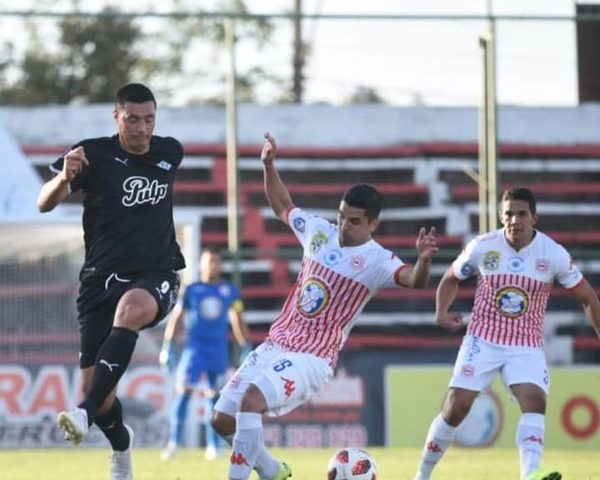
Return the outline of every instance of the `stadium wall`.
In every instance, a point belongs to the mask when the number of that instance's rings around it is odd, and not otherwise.
[[[238,132],[240,144],[261,144],[263,132],[270,130],[282,146],[332,146],[361,147],[390,145],[413,142],[449,141],[456,142],[476,142],[478,138],[478,109],[473,107],[396,107],[380,105],[366,105],[339,107],[323,105],[301,106],[293,105],[269,106],[240,105],[238,111]],[[590,103],[572,107],[530,107],[498,106],[498,140],[506,143],[561,144],[600,143],[600,103]],[[69,145],[83,138],[107,135],[115,129],[111,113],[113,106],[109,104],[85,106],[54,106],[34,108],[0,107],[0,120],[20,145]],[[179,108],[159,108],[157,123],[157,134],[174,136],[184,143],[225,143],[226,135],[225,107],[203,106]]]

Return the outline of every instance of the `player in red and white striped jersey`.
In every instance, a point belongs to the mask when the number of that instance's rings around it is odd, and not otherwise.
[[[463,319],[459,313],[449,312],[461,281],[475,274],[479,276],[471,319],[456,361],[449,389],[442,411],[431,425],[415,480],[427,480],[453,438],[456,429],[468,414],[478,394],[490,386],[499,373],[505,385],[518,402],[522,413],[517,429],[516,441],[520,452],[522,479],[537,479],[560,480],[561,474],[555,471],[541,471],[539,467],[543,455],[546,399],[549,388],[549,374],[543,350],[543,324],[551,288],[555,280],[580,302],[589,321],[600,333],[600,303],[594,291],[573,262],[565,248],[534,228],[538,220],[535,198],[529,189],[517,187],[503,193],[500,215],[503,228],[477,237],[470,242],[449,268],[438,286],[436,298],[436,320],[442,327],[455,331],[462,327]]]
[[[287,298],[281,313],[273,323],[266,341],[250,354],[221,392],[221,396],[214,409],[213,426],[232,446],[229,473],[229,480],[246,480],[255,468],[261,479],[283,480],[291,476],[290,468],[270,455],[263,442],[262,414],[283,415],[305,402],[332,378],[339,352],[343,346],[357,317],[371,297],[380,289],[388,287],[424,288],[429,278],[431,259],[437,251],[434,230],[421,229],[415,242],[418,258],[414,265],[405,264],[390,251],[383,248],[371,236],[380,223],[381,195],[374,187],[364,184],[352,186],[343,196],[335,224],[308,214],[295,206],[274,165],[276,146],[273,138],[266,133],[266,141],[261,154],[264,170],[265,194],[277,217],[290,226],[304,249],[302,267],[295,285]]]

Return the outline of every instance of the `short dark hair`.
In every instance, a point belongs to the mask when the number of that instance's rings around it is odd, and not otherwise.
[[[382,205],[382,197],[381,195],[374,186],[367,184],[358,184],[349,188],[343,195],[342,200],[348,205],[352,207],[364,209],[367,217],[369,220],[378,219]]]
[[[157,104],[154,95],[148,87],[140,83],[129,83],[120,87],[117,91],[115,97],[115,102],[117,106],[124,107],[126,102],[141,103],[152,101],[156,108]]]
[[[515,200],[526,201],[529,205],[530,210],[532,214],[536,214],[536,200],[532,192],[526,187],[520,186],[505,190],[502,196],[502,202],[510,200]]]

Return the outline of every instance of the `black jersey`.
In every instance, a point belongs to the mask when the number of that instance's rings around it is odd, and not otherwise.
[[[86,254],[82,274],[96,274],[166,270],[179,270],[186,266],[176,239],[172,212],[173,204],[173,184],[176,171],[182,161],[183,148],[175,138],[152,136],[149,151],[142,155],[134,155],[122,149],[117,135],[114,136],[83,140],[72,148],[82,146],[89,162],[88,166],[69,183],[71,191],[83,190],[84,196],[83,228]],[[63,160],[63,156],[49,167],[55,173],[62,170]]]

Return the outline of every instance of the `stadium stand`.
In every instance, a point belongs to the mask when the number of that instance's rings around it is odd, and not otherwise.
[[[335,148],[331,147],[280,148],[278,167],[297,204],[334,221],[340,196],[347,187],[356,182],[373,182],[385,195],[383,222],[375,237],[407,261],[414,260],[414,238],[420,226],[435,226],[438,231],[440,252],[434,265],[431,287],[421,291],[391,290],[382,292],[367,306],[358,327],[375,332],[383,326],[418,335],[438,333],[433,323],[435,288],[449,261],[458,254],[464,242],[477,232],[477,187],[471,178],[477,167],[478,146],[473,143],[432,142],[388,147]],[[600,263],[595,261],[600,235],[600,145],[501,144],[500,148],[499,177],[500,189],[517,184],[528,185],[537,196],[541,215],[541,228],[569,248],[593,285],[600,285]],[[241,147],[239,164],[242,250],[242,291],[249,321],[260,331],[272,320],[294,281],[301,252],[293,235],[273,215],[264,197],[258,145]],[[200,206],[203,213],[201,243],[227,246],[226,166],[224,145],[186,144],[184,161],[175,188],[177,206]],[[552,332],[581,335],[581,345],[595,345],[583,316],[564,290],[555,289],[550,302]],[[40,147],[28,146],[21,147],[43,179],[48,178],[47,165],[65,149],[65,145]],[[39,296],[44,294],[34,285],[23,285],[15,291],[11,285],[0,285],[2,301],[30,303],[35,299],[39,309]],[[456,309],[468,312],[475,283],[468,283],[460,289]],[[72,332],[72,318],[53,319],[51,331]],[[66,283],[62,295],[73,295],[73,284]],[[233,262],[226,262],[226,270],[232,271]],[[74,273],[67,278],[76,280]]]

